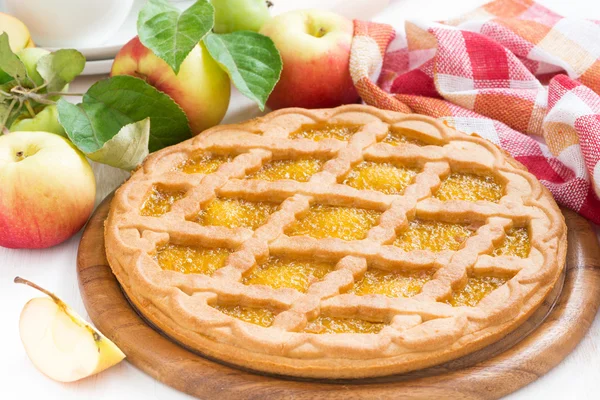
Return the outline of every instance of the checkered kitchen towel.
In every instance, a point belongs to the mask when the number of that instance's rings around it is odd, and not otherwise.
[[[552,193],[558,203],[574,210],[595,223],[600,223],[600,21],[564,18],[530,0],[497,0],[459,18],[445,23],[423,22],[406,22],[406,35],[398,35],[387,25],[356,20],[350,67],[356,87],[365,103],[386,109],[423,114],[435,117],[463,132],[475,133],[495,143],[528,168]]]

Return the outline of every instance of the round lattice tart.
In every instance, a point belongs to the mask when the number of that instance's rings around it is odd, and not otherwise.
[[[525,320],[545,298],[561,274],[566,254],[566,230],[564,219],[548,191],[518,163],[485,139],[460,133],[431,118],[384,111],[366,106],[354,105],[325,110],[284,109],[246,123],[213,128],[192,139],[153,154],[116,193],[105,228],[106,252],[112,269],[132,303],[153,324],[173,339],[207,356],[256,371],[302,377],[327,378],[355,378],[388,375],[422,368],[470,353],[501,338]]]

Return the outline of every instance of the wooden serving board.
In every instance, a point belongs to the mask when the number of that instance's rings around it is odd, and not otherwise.
[[[103,228],[112,196],[108,196],[97,209],[86,227],[80,243],[77,260],[79,284],[85,306],[95,326],[117,344],[127,356],[128,361],[151,376],[178,390],[205,400],[218,398],[233,399],[374,399],[400,398],[413,399],[495,399],[510,393],[537,379],[558,364],[577,344],[588,330],[600,305],[600,248],[590,224],[572,211],[563,210],[568,226],[568,254],[564,277],[532,317],[505,338],[477,352],[442,365],[411,373],[381,378],[339,381],[297,380],[256,374],[210,360],[188,350],[167,338],[144,321],[129,304],[107,262],[104,249]]]

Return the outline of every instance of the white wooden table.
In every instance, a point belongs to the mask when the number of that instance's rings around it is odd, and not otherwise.
[[[178,392],[154,380],[125,361],[102,373],[75,383],[67,384],[56,383],[38,372],[30,362],[23,349],[18,335],[18,319],[22,308],[28,299],[38,295],[31,289],[11,283],[16,275],[27,278],[55,292],[81,314],[87,316],[79,294],[76,272],[76,254],[81,233],[66,242],[51,249],[39,250],[13,250],[0,248],[0,399],[58,399],[62,400],[79,399],[100,400],[135,399],[190,399],[187,395]],[[600,399],[600,317],[597,317],[590,331],[574,351],[559,365],[542,378],[508,397],[512,399]],[[458,15],[486,2],[485,0],[392,0],[383,14],[379,13],[375,20],[399,26],[402,22],[400,18],[414,18],[439,20]],[[273,0],[276,4],[275,13],[298,7],[327,6],[351,17],[358,15],[363,17],[370,16],[364,9],[365,3],[373,14],[378,11],[372,7],[386,4],[385,0],[306,0],[295,5],[293,1]],[[540,0],[539,2],[565,16],[582,17],[600,20],[600,0]],[[122,171],[96,164],[94,168],[98,186],[96,204],[121,183],[127,174]],[[238,122],[261,114],[256,106],[234,90],[225,123]],[[71,85],[73,93],[85,91],[94,81],[103,77],[85,77],[78,80]]]

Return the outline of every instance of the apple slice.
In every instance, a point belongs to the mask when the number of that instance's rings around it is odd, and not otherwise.
[[[16,276],[15,283],[22,283],[32,287],[44,293],[50,297],[34,298],[27,303],[22,311],[19,324],[20,336],[28,356],[34,365],[43,373],[54,380],[62,382],[72,382],[102,371],[120,362],[125,356],[117,346],[84,320],[66,304],[52,293],[29,281]]]

